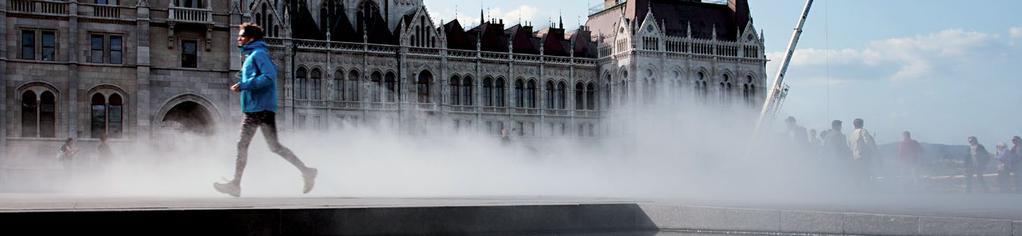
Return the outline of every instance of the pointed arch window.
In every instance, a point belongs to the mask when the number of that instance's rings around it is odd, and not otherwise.
[[[427,71],[422,71],[419,75],[417,79],[417,87],[418,103],[432,103],[431,94],[431,87],[433,82],[433,76],[431,72]]]
[[[514,87],[514,91],[515,107],[521,108],[525,108],[524,84],[523,80],[519,79],[518,78],[515,82]]]
[[[348,74],[347,86],[348,91],[347,93],[348,97],[348,101],[360,101],[360,75],[359,71],[355,70],[351,70]]]
[[[385,97],[386,95],[386,102],[397,102],[399,99],[398,86],[396,76],[393,72],[388,72],[385,76],[385,80],[386,92]]]
[[[449,79],[449,85],[450,99],[449,104],[452,105],[460,105],[461,79],[456,75]]]
[[[373,72],[370,77],[370,89],[369,94],[371,98],[370,102],[382,102],[382,98],[383,82],[382,74],[379,72]]]
[[[566,96],[567,84],[563,81],[562,81],[557,84],[556,91],[557,109],[566,109]]]
[[[505,107],[507,106],[506,99],[505,99],[507,91],[506,86],[506,82],[504,78],[497,78],[496,83],[495,98],[496,106],[501,107]]]
[[[308,76],[307,78],[308,73],[306,68],[300,67],[296,73],[296,88],[294,88],[295,94],[295,99],[308,99],[308,93],[307,95],[308,87]]]
[[[483,100],[483,105],[486,106],[494,106],[493,98],[494,92],[493,79],[489,77],[485,77],[483,81],[483,92],[482,96]]]
[[[310,80],[310,84],[308,94],[310,94],[309,99],[316,100],[322,100],[321,94],[322,92],[321,88],[322,82],[322,72],[318,69],[313,69],[311,75]]]
[[[529,80],[527,83],[527,92],[526,90],[527,95],[526,99],[529,108],[537,108],[536,102],[537,92],[536,84],[535,80]]]
[[[597,92],[596,89],[596,85],[592,82],[591,82],[587,84],[586,89],[586,99],[587,109],[590,110],[596,110],[596,100],[597,102],[596,96],[595,98]]]
[[[584,85],[582,82],[578,82],[575,86],[575,109],[578,110],[584,110]]]
[[[463,78],[462,85],[462,105],[470,106],[473,105],[474,89],[474,85],[473,78],[470,76],[465,76],[467,77]]]
[[[345,94],[345,89],[344,70],[338,70],[334,72],[333,85],[333,101],[343,101],[346,99]]]
[[[555,86],[553,81],[547,81],[545,88],[546,90],[546,108],[549,109],[555,109],[555,94],[556,96],[555,90]]]
[[[730,76],[728,74],[724,74],[723,76],[722,74],[722,81],[718,84],[720,85],[719,89],[720,101],[726,103],[730,102],[730,97],[733,86]]]

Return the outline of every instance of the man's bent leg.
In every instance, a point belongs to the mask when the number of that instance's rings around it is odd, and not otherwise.
[[[274,114],[272,113],[267,113],[264,118],[261,126],[260,126],[264,137],[271,151],[279,155],[303,172],[308,168],[305,165],[291,150],[279,143]]]
[[[279,155],[299,169],[302,174],[304,182],[303,194],[311,191],[315,183],[315,179],[318,174],[318,169],[307,167],[291,150],[284,146],[279,142],[275,120],[274,113],[268,113],[261,126],[262,132],[272,152],[273,152]]]

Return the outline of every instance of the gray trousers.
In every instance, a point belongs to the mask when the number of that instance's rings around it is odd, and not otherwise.
[[[233,182],[234,181],[239,184],[247,163],[248,155],[248,149],[257,128],[261,129],[264,137],[271,151],[282,157],[296,167],[301,171],[305,171],[307,168],[303,162],[289,149],[279,143],[274,112],[264,111],[263,112],[245,113],[245,118],[243,122],[240,137],[237,146],[237,153],[236,170]]]

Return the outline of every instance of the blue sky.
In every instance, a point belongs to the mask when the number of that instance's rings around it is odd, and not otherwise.
[[[781,113],[799,117],[802,124],[810,128],[823,129],[834,119],[848,120],[864,117],[868,127],[884,142],[897,141],[902,130],[911,130],[916,138],[926,142],[957,144],[964,143],[966,136],[975,135],[988,145],[1009,140],[1012,135],[1022,135],[1022,44],[1022,17],[1016,13],[1022,7],[1022,1],[1006,0],[972,1],[946,0],[816,0],[786,80],[792,89]],[[480,7],[487,10],[487,18],[502,18],[509,24],[530,20],[538,28],[563,17],[565,25],[570,26],[584,22],[589,8],[602,2],[587,0],[547,1],[533,0],[505,1],[427,1],[426,4],[434,18],[448,20],[456,16],[467,25],[477,25]],[[800,0],[749,0],[756,27],[764,31],[767,38],[767,53],[775,62],[779,60],[804,2]],[[778,65],[770,62],[767,69],[772,80]]]

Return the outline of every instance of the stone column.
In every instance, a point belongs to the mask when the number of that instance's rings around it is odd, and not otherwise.
[[[7,116],[12,114],[7,111],[8,102],[7,104],[7,79],[8,75],[6,74],[7,46],[7,40],[0,40],[0,159],[7,156],[6,149],[7,144],[6,140],[8,136],[7,131],[9,125],[7,122]],[[0,37],[7,37],[6,23],[7,24],[6,18],[7,0],[0,0]]]
[[[159,114],[153,114],[152,104],[150,100],[151,93],[150,88],[150,31],[150,20],[148,1],[139,1],[136,9],[137,13],[136,42],[136,81],[137,85],[135,97],[136,113],[136,125],[135,136],[137,141],[149,141],[152,133],[155,120],[159,120],[163,117],[154,117]]]
[[[68,40],[66,52],[67,52],[69,61],[68,78],[63,107],[68,111],[61,116],[67,125],[67,131],[68,137],[73,137],[80,138],[78,126],[79,117],[77,111],[81,104],[77,101],[87,99],[79,99],[79,82],[78,70],[80,50],[79,49],[79,27],[77,14],[70,14],[68,25]],[[71,13],[77,13],[77,1],[71,1],[69,8]]]
[[[240,31],[239,26],[243,21],[243,17],[242,13],[245,8],[239,1],[235,0],[230,11],[229,27],[230,35],[229,39],[231,47],[228,49],[229,53],[229,70],[228,75],[230,79],[227,84],[233,85],[234,82],[240,80],[240,70],[242,65],[241,56],[241,52],[237,50],[238,46],[236,40]],[[240,106],[240,101],[234,94],[229,92],[227,97],[229,101],[227,102],[228,106],[223,108],[228,110],[219,112],[224,115],[219,122],[226,124],[238,124],[242,118]],[[285,76],[290,73],[288,63],[290,63],[290,58],[285,55],[283,62],[278,69],[278,74],[284,74]],[[284,117],[285,122],[277,122],[280,123],[286,123],[287,112],[282,112],[285,114],[278,114]],[[285,88],[286,91],[287,84],[278,84],[278,87]],[[288,93],[279,93],[282,97],[286,97]],[[283,81],[278,78],[277,82]],[[239,79],[235,81],[236,75]],[[283,51],[287,52],[287,48]]]

